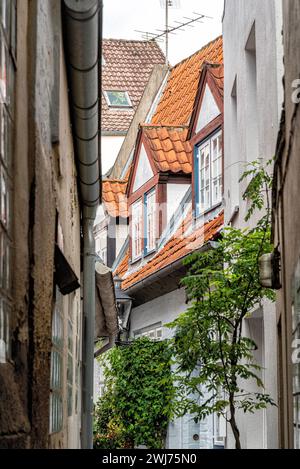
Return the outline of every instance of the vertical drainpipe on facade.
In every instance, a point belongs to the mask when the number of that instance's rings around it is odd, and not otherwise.
[[[101,82],[102,9],[102,0],[64,0],[64,15],[66,55],[71,101],[71,109],[76,158],[79,176],[81,197],[83,207],[82,214],[83,238],[83,373],[82,448],[89,449],[93,447],[93,379],[94,357],[95,305],[95,245],[93,229],[97,208],[100,202],[101,192],[100,127],[100,107],[99,109]]]

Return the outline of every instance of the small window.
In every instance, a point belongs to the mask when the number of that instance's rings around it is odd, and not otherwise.
[[[201,214],[220,203],[221,203],[222,199],[223,186],[222,185],[222,160],[223,156],[222,151],[222,132],[219,132],[199,146],[196,156],[196,184],[198,187],[196,190],[196,197],[197,215]]]
[[[104,95],[107,102],[108,106],[113,107],[127,108],[132,107],[132,106],[128,93],[124,91],[104,91]]]
[[[145,253],[148,253],[154,250],[156,246],[156,221],[155,216],[156,196],[155,198],[156,193],[154,189],[152,191],[145,195],[145,214],[146,228]]]
[[[161,325],[159,322],[159,325],[148,326],[148,327],[138,330],[134,332],[134,338],[136,339],[142,337],[146,337],[154,341],[158,341],[162,340],[163,336],[163,330]]]

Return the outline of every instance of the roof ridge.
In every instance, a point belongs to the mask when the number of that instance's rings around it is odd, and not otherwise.
[[[173,66],[171,69],[171,71],[176,68],[180,65],[187,61],[192,57],[204,50],[219,40],[223,38],[223,36],[222,34],[217,37],[209,42],[198,50],[193,53]]]
[[[161,50],[158,44],[153,40],[142,40],[134,39],[118,38],[104,38],[103,37],[102,42],[105,41],[122,42],[126,43],[129,42],[141,43],[150,44],[154,44]],[[162,52],[163,54],[163,51]]]
[[[185,130],[189,128],[189,126],[187,125],[169,125],[159,124],[143,123],[139,125],[142,128],[149,129],[153,128],[157,129],[159,128],[174,129],[178,129]]]
[[[102,183],[107,182],[115,182],[122,183],[126,183],[129,181],[126,179],[119,179],[115,178],[111,179],[107,178],[108,179],[104,179],[103,178]]]

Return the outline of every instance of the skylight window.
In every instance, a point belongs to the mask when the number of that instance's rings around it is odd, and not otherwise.
[[[112,91],[104,91],[104,95],[108,105],[111,107],[127,108],[132,107],[132,106],[128,93],[124,91],[116,91],[110,90]]]

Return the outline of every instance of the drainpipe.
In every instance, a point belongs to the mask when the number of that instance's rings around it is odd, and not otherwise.
[[[77,164],[82,207],[83,251],[83,335],[82,339],[83,347],[83,363],[82,386],[83,390],[82,405],[82,448],[89,449],[93,447],[93,391],[94,357],[95,305],[95,245],[93,229],[97,208],[100,202],[101,178],[99,124],[99,89],[101,89],[101,72],[102,4],[102,0],[64,0],[64,18],[66,55],[71,102],[71,111],[76,160]]]

